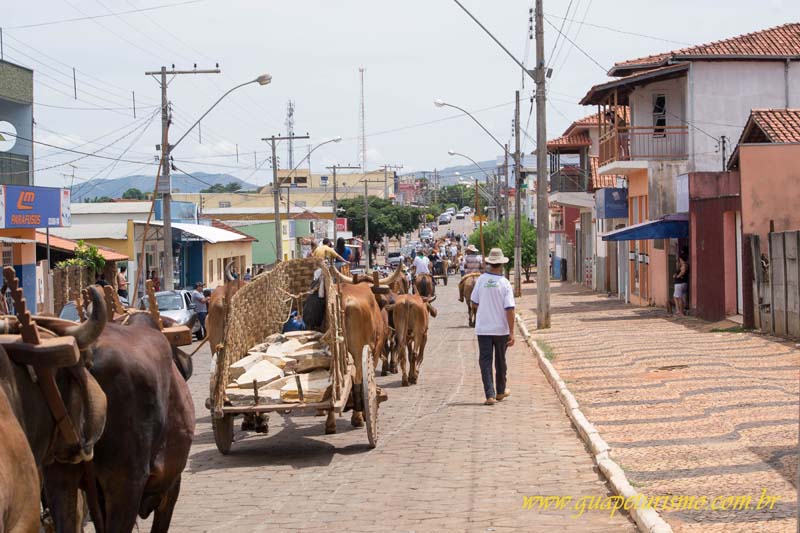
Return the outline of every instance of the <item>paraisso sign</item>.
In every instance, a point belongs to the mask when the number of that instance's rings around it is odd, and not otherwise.
[[[1,185],[0,190],[0,228],[31,228],[64,227],[71,225],[70,194],[69,189],[8,185]]]

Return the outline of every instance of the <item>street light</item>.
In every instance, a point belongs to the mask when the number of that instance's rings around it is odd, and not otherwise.
[[[506,149],[504,144],[502,143],[480,122],[470,113],[464,109],[455,105],[446,102],[440,99],[434,100],[434,105],[439,108],[446,107],[450,107],[460,111],[470,117],[488,136],[494,140],[503,151],[505,153]]]
[[[222,95],[186,131],[174,144],[166,142],[163,148],[163,174],[162,179],[169,181],[170,158],[172,150],[180,144],[187,136],[224,98],[237,89],[253,83],[263,86],[269,84],[272,80],[272,75],[264,73],[256,78],[233,87]],[[172,229],[171,212],[171,190],[162,195],[163,209],[163,236],[165,244],[164,269],[164,290],[173,290],[174,286],[173,273]]]
[[[319,148],[330,143],[337,143],[341,142],[342,138],[341,136],[336,136],[313,147],[288,174],[285,179],[290,180],[292,176],[302,163],[310,158],[311,154]],[[280,212],[275,212],[275,220],[276,228],[280,228]],[[287,216],[290,216],[290,207],[287,199]],[[334,213],[334,227],[335,229],[336,217],[336,213]]]

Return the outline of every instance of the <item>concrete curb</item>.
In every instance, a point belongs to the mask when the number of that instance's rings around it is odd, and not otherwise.
[[[640,494],[630,484],[624,472],[618,464],[610,458],[611,448],[601,437],[595,426],[591,424],[582,412],[576,399],[560,376],[555,368],[547,358],[529,332],[520,315],[516,313],[516,322],[526,342],[537,358],[538,363],[546,378],[553,388],[581,437],[592,452],[593,459],[615,493],[625,499],[634,499]],[[633,507],[629,512],[641,532],[648,533],[672,533],[672,529],[655,510],[649,508],[639,509]],[[647,499],[642,495],[641,500]]]

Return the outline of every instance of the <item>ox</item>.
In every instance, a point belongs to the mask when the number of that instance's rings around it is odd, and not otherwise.
[[[186,463],[194,433],[195,417],[193,403],[186,383],[173,360],[173,349],[149,313],[134,313],[127,320],[126,325],[112,323],[108,325],[93,347],[94,361],[91,372],[106,393],[108,401],[108,416],[105,432],[95,446],[95,470],[107,532],[131,532],[138,516],[145,518],[155,511],[151,532],[167,532],[180,489],[181,475]],[[79,471],[66,465],[54,465],[45,471],[46,493],[54,520],[59,531],[75,531],[68,516],[75,503],[73,495],[80,479]]]
[[[435,287],[432,276],[430,274],[422,273],[416,275],[414,281],[414,288],[416,294],[424,298],[429,298],[435,296]]]
[[[225,283],[222,288],[218,288],[212,292],[207,304],[208,312],[206,319],[206,339],[208,340],[212,354],[216,354],[218,345],[224,342],[224,329],[227,307],[235,293],[244,286],[246,282],[242,280],[234,278],[231,271],[232,264],[230,261],[225,268]]]
[[[100,334],[106,323],[106,307],[100,292],[92,287],[90,292],[93,308],[90,318],[81,325],[64,321],[68,326],[61,332],[66,336],[47,351],[36,353],[36,347],[23,343],[5,344],[0,353],[0,450],[0,530],[26,532],[39,530],[40,480],[38,470],[54,461],[77,464],[92,458],[94,446],[102,433],[106,422],[106,397],[86,368],[91,363],[89,347]],[[63,402],[68,423],[61,427],[54,417],[50,401],[59,394]],[[23,330],[16,317],[6,316],[3,321],[5,333],[19,333]],[[76,528],[82,520],[76,503],[65,515]],[[39,327],[38,332],[44,343],[57,337],[53,332]],[[34,317],[39,323],[59,320]],[[48,390],[47,382],[51,379],[56,388]],[[70,430],[79,441],[70,443]],[[83,469],[76,467],[80,479]]]
[[[464,276],[459,284],[459,300],[467,302],[466,303],[468,314],[468,321],[469,327],[475,327],[475,322],[477,310],[477,305],[472,302],[471,295],[481,273],[471,273]]]
[[[362,379],[362,354],[364,346],[369,346],[372,352],[374,367],[384,351],[389,333],[386,314],[380,309],[388,303],[384,295],[379,294],[375,287],[361,281],[373,283],[373,279],[363,278],[356,280],[332,269],[339,281],[345,328],[345,341],[348,351],[354,359],[356,370],[353,386],[353,398],[354,404],[351,422],[354,427],[361,427],[364,423],[362,407],[364,401],[361,387]],[[377,280],[378,286],[387,286],[395,282],[403,273],[398,268],[391,276]],[[332,412],[329,412],[326,424],[326,433],[335,432],[335,422]]]
[[[399,359],[402,371],[402,387],[417,383],[420,367],[423,361],[428,329],[428,316],[437,317],[437,311],[431,304],[436,297],[424,298],[417,295],[399,295],[386,307],[393,312],[395,331],[395,360]]]

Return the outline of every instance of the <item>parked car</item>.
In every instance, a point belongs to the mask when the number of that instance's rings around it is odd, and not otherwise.
[[[461,212],[467,214],[471,213],[471,208],[468,206],[464,206],[461,210]]]
[[[75,302],[70,300],[62,309],[58,317],[62,319],[78,322],[80,320]],[[129,303],[127,299],[123,297],[120,297],[120,302],[125,308],[129,307]],[[91,311],[91,303],[90,303],[87,311],[90,313]]]
[[[438,222],[439,222],[439,225],[446,225],[451,223],[451,216],[448,212],[444,214],[440,215]]]
[[[196,305],[192,303],[190,291],[186,290],[174,290],[172,291],[160,291],[155,293],[156,301],[160,314],[174,320],[180,325],[185,325],[190,329],[193,335],[200,335],[200,326],[195,309]],[[148,310],[148,296],[144,295],[139,301],[137,308],[141,310]]]
[[[420,238],[423,239],[431,239],[433,236],[433,231],[429,228],[423,228],[420,233]]]
[[[455,217],[457,220],[461,220],[465,219],[465,213],[463,212],[458,212]]]
[[[388,252],[386,258],[387,265],[394,269],[398,267],[403,261],[403,254],[399,251],[394,252]]]
[[[456,213],[456,209],[452,207],[446,209],[446,213],[450,213],[448,214],[453,215]]]

